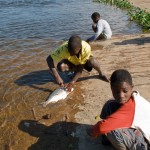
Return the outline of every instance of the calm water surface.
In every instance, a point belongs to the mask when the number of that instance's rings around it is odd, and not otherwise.
[[[91,27],[92,21],[90,17],[94,11],[98,11],[101,15],[102,18],[107,20],[112,28],[113,34],[129,34],[141,33],[141,28],[134,23],[130,23],[128,20],[127,12],[107,5],[96,3],[94,3],[90,0],[34,0],[36,1],[30,0],[0,0],[0,38],[10,39],[11,38],[16,39],[39,38],[43,38],[64,39],[68,39],[72,34],[76,34],[80,35],[85,40],[92,32]]]

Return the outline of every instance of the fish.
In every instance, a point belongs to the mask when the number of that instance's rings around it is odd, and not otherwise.
[[[45,107],[50,103],[54,103],[60,100],[64,100],[68,95],[69,94],[75,89],[73,87],[69,89],[66,87],[60,87],[58,88],[51,93],[46,101],[39,104],[43,105],[43,107]]]

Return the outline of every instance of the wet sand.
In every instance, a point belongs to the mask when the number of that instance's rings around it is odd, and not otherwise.
[[[1,114],[0,119],[0,149],[26,150],[28,149],[32,150],[34,149],[38,150],[45,149],[65,149],[69,146],[72,147],[72,142],[75,146],[78,139],[71,136],[74,129],[79,124],[74,122],[74,117],[75,113],[79,110],[78,106],[83,104],[83,98],[81,90],[77,83],[77,86],[76,90],[68,96],[66,100],[59,102],[55,104],[51,104],[44,108],[38,104],[46,100],[50,93],[58,87],[51,75],[50,75],[46,61],[46,57],[49,55],[50,51],[62,43],[48,39],[44,39],[40,40],[35,39],[35,40],[6,41],[1,43],[1,50],[0,54],[4,57],[1,60],[1,67],[0,94],[1,98],[0,105],[0,110]],[[51,115],[49,119],[43,119],[43,116],[47,114]],[[70,79],[69,76],[67,79],[63,76],[66,81]]]
[[[108,99],[112,98],[111,89],[110,91],[109,83],[103,81],[99,79],[96,71],[94,70],[90,73],[83,72],[83,75],[75,85],[75,90],[64,100],[57,103],[48,105],[46,108],[41,107],[38,103],[45,101],[51,92],[58,87],[50,75],[45,59],[49,53],[50,50],[59,45],[61,43],[47,40],[43,40],[36,43],[29,41],[35,46],[30,46],[30,50],[25,53],[17,50],[18,54],[18,57],[15,57],[9,62],[3,59],[4,67],[1,67],[1,76],[2,78],[0,86],[1,90],[1,102],[0,131],[1,136],[0,141],[0,149],[11,147],[14,150],[20,149],[25,150],[27,149],[32,150],[37,149],[51,150],[80,149],[78,150],[106,149],[111,150],[111,147],[105,147],[101,145],[100,139],[92,140],[86,133],[86,128],[95,123],[99,120],[95,120],[95,116],[99,114],[103,105]],[[143,97],[150,100],[150,50],[149,52],[150,44],[150,34],[143,34],[139,35],[134,35],[114,36],[111,40],[91,43],[92,51],[93,55],[100,61],[102,68],[109,77],[113,71],[120,68],[128,69],[132,73],[135,89],[139,91]],[[50,114],[50,119],[42,119],[42,115]],[[14,43],[16,48],[16,44],[17,43],[13,42],[12,47]],[[36,44],[40,42],[40,46]],[[45,47],[41,46],[43,45],[48,45]],[[49,48],[51,44],[51,49]]]

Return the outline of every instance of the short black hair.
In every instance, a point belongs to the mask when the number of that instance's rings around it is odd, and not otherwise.
[[[94,12],[91,16],[91,18],[101,17],[100,16],[100,14],[98,12]]]
[[[80,37],[76,35],[74,35],[70,37],[68,43],[68,49],[69,51],[73,51],[77,48],[81,48],[82,46],[82,41]]]
[[[132,83],[132,79],[131,75],[127,70],[123,69],[119,69],[115,71],[114,71],[111,76],[110,81],[111,87],[115,84],[122,83],[120,82],[125,82],[132,86],[133,84]]]

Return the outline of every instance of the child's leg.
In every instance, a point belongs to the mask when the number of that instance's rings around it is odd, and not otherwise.
[[[64,59],[58,63],[57,66],[58,70],[62,72],[69,71],[71,71],[75,70],[75,65],[70,62],[66,59]]]
[[[93,68],[98,71],[100,78],[101,78],[106,81],[109,82],[109,79],[102,73],[100,65],[98,61],[92,56],[90,56],[90,58],[87,62],[87,64],[88,66]]]
[[[118,150],[147,150],[147,143],[145,142],[143,134],[138,130],[137,129],[129,128],[124,128],[122,129],[117,129],[106,134],[107,137],[114,147]]]
[[[105,34],[101,33],[97,39],[98,40],[106,40],[107,38]]]
[[[84,69],[89,72],[91,72],[93,68],[90,63],[88,60],[84,66]]]

